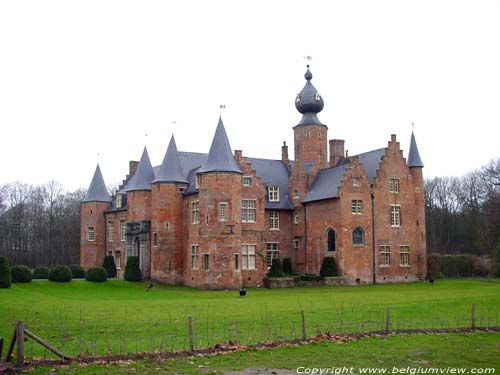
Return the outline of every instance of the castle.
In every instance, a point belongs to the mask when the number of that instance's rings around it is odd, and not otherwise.
[[[296,98],[295,106],[303,117],[294,128],[294,160],[289,160],[287,144],[283,144],[281,161],[247,157],[238,149],[233,154],[223,123],[220,119],[208,154],[178,151],[173,135],[161,166],[152,167],[146,147],[139,162],[130,161],[128,175],[116,195],[110,198],[98,165],[85,198],[81,204],[81,264],[85,269],[101,265],[105,255],[113,255],[121,278],[128,256],[138,256],[143,277],[172,285],[184,285],[200,288],[237,288],[262,284],[273,258],[290,258],[293,272],[318,274],[324,257],[334,257],[340,275],[351,284],[378,283],[423,280],[426,273],[426,244],[422,164],[413,132],[407,160],[404,156],[394,134],[386,147],[349,157],[344,151],[344,140],[327,138],[327,126],[320,122],[317,115],[324,107],[323,99],[311,82],[312,76],[308,66],[305,76],[306,84]]]

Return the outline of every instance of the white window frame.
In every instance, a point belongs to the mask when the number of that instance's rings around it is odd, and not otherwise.
[[[235,253],[234,256],[235,256],[234,259],[234,263],[235,271],[240,271],[240,255],[239,253]]]
[[[361,200],[351,200],[351,211],[353,215],[362,215],[363,213],[363,201]]]
[[[298,238],[294,238],[293,241],[293,249],[294,251],[298,251],[299,250],[300,240]]]
[[[200,216],[200,214],[199,201],[195,201],[191,202],[191,223],[194,224],[199,224]]]
[[[121,219],[120,222],[120,240],[121,242],[125,242],[126,240],[126,221],[125,219]]]
[[[242,183],[243,181],[243,186],[247,187],[251,186],[252,179],[251,176],[243,176],[243,180]]]
[[[114,256],[115,263],[116,267],[117,270],[121,270],[121,251],[117,250],[119,251],[115,251]]]
[[[122,208],[123,197],[122,194],[118,193],[116,197],[116,208]]]
[[[195,184],[195,189],[199,189],[201,181],[201,175],[199,174],[196,175]]]
[[[394,177],[390,177],[389,180],[389,191],[392,193],[399,193],[400,189],[399,191],[399,178]]]
[[[360,178],[358,176],[354,176],[352,177],[353,187],[359,187],[360,185]]]
[[[197,244],[192,244],[191,247],[191,270],[198,270],[198,265],[199,249],[199,245]]]
[[[277,211],[272,211],[270,212],[269,213],[269,229],[272,230],[278,230],[280,229],[279,220],[279,212]]]
[[[156,247],[158,246],[158,232],[153,232],[153,246]]]
[[[279,258],[279,242],[267,242],[266,247],[266,263],[268,268],[270,268],[272,264],[272,260],[277,258],[278,260]]]
[[[299,215],[300,214],[296,213],[294,215],[294,224],[297,225],[299,224]]]
[[[96,241],[95,240],[95,227],[91,226],[87,227],[87,241],[92,242]]]
[[[242,244],[242,260],[241,269],[244,270],[255,270],[256,268],[256,245],[254,244]]]
[[[390,267],[391,263],[391,249],[390,245],[383,245],[379,246],[379,266],[382,267]]]
[[[203,262],[202,260],[203,266],[203,270],[205,271],[209,271],[210,269],[210,254],[206,253],[204,253],[203,256]]]
[[[296,187],[293,191],[293,198],[295,199],[299,199],[300,194],[299,193],[299,189],[296,189]]]
[[[220,202],[218,205],[218,213],[219,221],[222,222],[228,221],[228,203],[226,202]]]
[[[277,186],[269,186],[268,189],[268,198],[269,202],[278,202],[280,201],[279,194],[279,187]]]
[[[108,242],[114,242],[114,221],[112,220],[107,220],[107,226],[108,238]]]
[[[255,223],[256,221],[256,200],[254,199],[243,199],[242,201],[241,222],[244,223]]]
[[[390,207],[390,211],[391,227],[401,227],[401,205],[399,204],[391,204]]]
[[[400,267],[410,267],[410,246],[408,245],[400,245]]]

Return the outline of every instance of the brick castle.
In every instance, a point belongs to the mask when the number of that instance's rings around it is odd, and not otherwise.
[[[273,258],[290,258],[293,272],[318,274],[324,257],[335,257],[339,274],[352,284],[394,282],[423,280],[426,273],[426,244],[422,164],[413,133],[407,160],[393,134],[386,147],[350,157],[344,150],[344,140],[327,140],[327,126],[320,122],[317,115],[324,107],[323,99],[311,83],[312,76],[308,66],[305,86],[296,98],[295,105],[303,117],[294,128],[294,160],[289,160],[287,144],[283,144],[281,161],[246,157],[238,149],[233,154],[223,123],[220,119],[208,154],[178,151],[172,135],[162,165],[152,167],[146,147],[139,162],[130,161],[128,175],[114,197],[109,196],[98,165],[85,198],[81,204],[81,265],[85,268],[102,265],[104,255],[113,255],[121,278],[128,256],[139,256],[141,270],[144,278],[172,285],[185,285],[200,288],[233,288],[261,285]]]

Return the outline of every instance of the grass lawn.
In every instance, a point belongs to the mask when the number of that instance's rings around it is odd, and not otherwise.
[[[494,368],[497,374],[500,370],[500,333],[491,333],[411,335],[392,335],[384,338],[372,337],[340,344],[336,343],[324,342],[295,347],[286,347],[258,351],[250,350],[221,356],[195,357],[170,360],[144,360],[105,365],[86,365],[82,367],[77,362],[63,369],[53,366],[36,369],[33,374],[136,374],[223,374],[230,371],[252,368],[272,368],[296,370],[299,366],[324,368],[333,367],[353,367],[355,373],[359,373],[359,367],[386,368],[389,374],[393,367],[414,369],[423,368],[482,368]],[[51,368],[57,371],[50,372]]]
[[[15,284],[9,289],[0,289],[0,335],[10,340],[15,320],[25,320],[29,329],[71,356],[79,353],[101,355],[110,352],[117,354],[178,349],[188,349],[187,316],[192,315],[194,320],[195,346],[201,347],[231,340],[247,343],[294,338],[301,336],[300,310],[305,312],[308,335],[313,336],[318,331],[353,332],[383,329],[385,325],[386,307],[390,305],[392,328],[444,328],[470,325],[471,304],[476,304],[477,326],[499,326],[500,300],[500,281],[447,280],[437,282],[433,287],[428,283],[418,283],[349,287],[300,288],[283,290],[249,289],[247,297],[240,298],[237,291],[203,291],[182,287],[155,286],[150,292],[145,292],[145,284],[120,281],[108,281],[102,284],[83,281],[64,283],[37,281],[26,284]],[[27,356],[52,357],[29,340],[26,347]]]

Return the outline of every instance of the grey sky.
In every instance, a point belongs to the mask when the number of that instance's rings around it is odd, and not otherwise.
[[[0,3],[0,124],[2,131],[0,184],[17,180],[38,184],[55,178],[68,189],[88,186],[98,160],[107,184],[118,182],[126,175],[129,159],[138,160],[146,143],[154,166],[160,164],[173,131],[180,151],[208,152],[221,110],[218,105],[225,104],[223,120],[233,149],[242,149],[245,156],[280,159],[282,141],[293,144],[293,127],[302,118],[293,105],[295,96],[303,87],[305,66],[310,62],[314,85],[324,97],[325,108],[318,118],[329,127],[329,138],[344,138],[350,155],[386,146],[391,133],[396,133],[406,156],[410,140],[411,122],[415,122],[415,133],[427,176],[459,175],[499,157],[500,97],[500,1],[400,1],[390,1],[94,1],[4,1]]]

